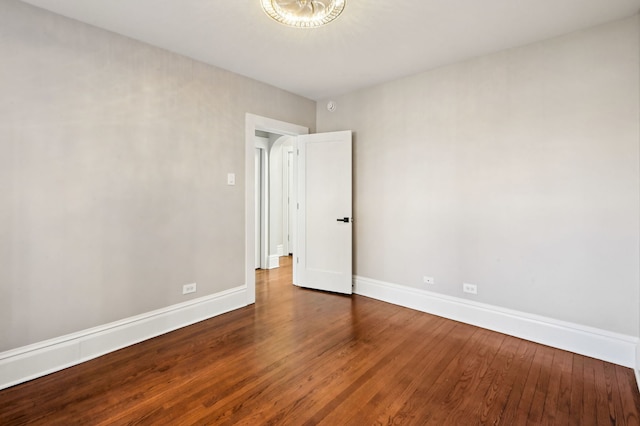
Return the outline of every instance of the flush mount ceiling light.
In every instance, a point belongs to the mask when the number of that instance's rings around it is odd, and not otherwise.
[[[345,6],[345,0],[260,0],[264,10],[271,18],[283,24],[294,27],[307,28],[318,27],[327,24],[337,18],[342,12]]]

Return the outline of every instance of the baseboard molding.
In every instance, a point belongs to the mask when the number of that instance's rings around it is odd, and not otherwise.
[[[360,295],[462,322],[549,346],[632,368],[638,373],[640,353],[637,354],[639,339],[635,337],[562,321],[449,296],[361,277],[354,276],[354,292]]]
[[[636,381],[639,390],[640,392],[640,342],[636,347],[636,364],[634,369]]]
[[[284,247],[281,243],[280,245],[277,245],[277,255],[280,257],[284,256]]]
[[[120,349],[163,334],[248,305],[246,285],[186,302],[68,335],[0,353],[0,389],[2,389],[70,367]]]
[[[279,266],[279,259],[281,257],[276,254],[276,255],[269,255],[268,258],[268,262],[267,269],[271,269],[278,268]]]

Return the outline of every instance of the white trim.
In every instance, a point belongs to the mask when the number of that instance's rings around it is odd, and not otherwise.
[[[272,269],[279,268],[279,260],[280,256],[276,255],[270,255],[268,258],[268,264],[267,269]]]
[[[261,150],[260,169],[261,175],[259,181],[261,186],[260,190],[261,218],[260,227],[261,231],[260,242],[261,243],[259,264],[261,269],[268,269],[269,262],[268,258],[269,244],[269,227],[270,223],[269,214],[270,210],[269,179],[270,172],[269,171],[270,163],[269,159],[268,138],[256,136],[255,148]]]
[[[640,342],[636,347],[636,364],[634,370],[637,385],[639,390],[640,390]]]
[[[245,276],[247,304],[251,304],[255,303],[255,232],[254,165],[254,150],[255,132],[258,130],[276,134],[296,136],[309,133],[309,128],[298,125],[284,122],[256,115],[250,113],[246,113],[245,118]]]
[[[134,344],[207,319],[242,307],[246,305],[246,285],[214,294],[89,329],[0,353],[0,390],[5,388],[67,368]]]
[[[291,223],[290,219],[291,211],[291,207],[293,202],[293,198],[291,193],[293,188],[292,184],[293,168],[289,161],[289,157],[291,154],[291,164],[293,161],[293,146],[283,146],[282,153],[282,177],[283,181],[282,190],[282,242],[283,240],[281,257],[293,252],[290,237],[290,228]]]
[[[454,297],[384,282],[362,277],[354,276],[354,292],[357,294],[484,328],[531,341],[624,366],[634,368],[637,374],[638,361],[636,351],[639,342],[639,338],[590,327],[476,302]]]
[[[284,256],[284,244],[280,244],[278,245],[277,246],[277,256]]]

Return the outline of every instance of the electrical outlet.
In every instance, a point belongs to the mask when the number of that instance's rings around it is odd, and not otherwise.
[[[466,293],[473,294],[477,294],[477,285],[473,284],[463,283],[463,292]]]
[[[197,285],[196,283],[193,283],[189,284],[183,285],[183,295],[184,295],[197,292]]]
[[[434,278],[432,277],[424,276],[423,278],[423,282],[426,284],[434,284]]]

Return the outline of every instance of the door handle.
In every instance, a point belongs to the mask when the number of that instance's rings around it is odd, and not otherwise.
[[[351,222],[349,221],[351,220],[347,217],[343,217],[345,218],[338,218],[337,221],[347,223]]]

